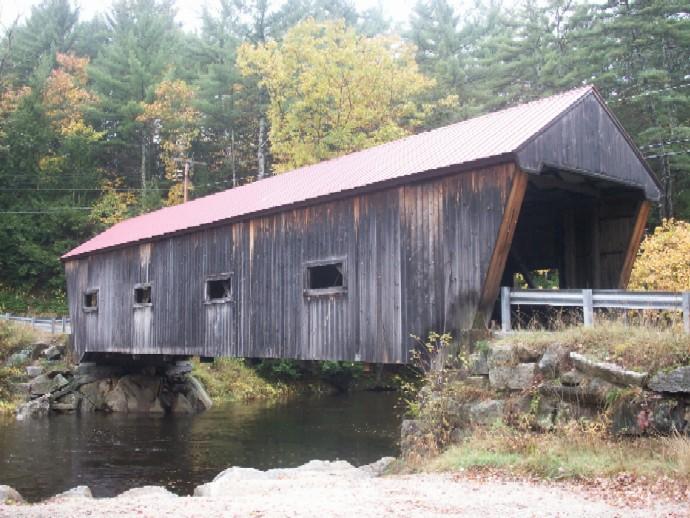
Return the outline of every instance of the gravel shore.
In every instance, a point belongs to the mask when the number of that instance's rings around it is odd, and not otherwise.
[[[528,517],[536,516],[581,517],[621,517],[690,516],[690,505],[686,492],[673,499],[651,494],[649,498],[612,498],[609,491],[599,491],[577,484],[556,484],[536,481],[512,480],[499,476],[477,477],[466,474],[421,474],[378,477],[355,468],[296,472],[292,470],[274,470],[270,472],[232,468],[219,476],[201,492],[211,496],[180,497],[156,487],[131,490],[115,498],[97,499],[78,497],[57,497],[39,504],[0,506],[0,516],[17,518],[32,517],[102,517],[125,516],[150,517],[173,516],[177,517],[246,516],[275,517],[340,517],[435,516]]]

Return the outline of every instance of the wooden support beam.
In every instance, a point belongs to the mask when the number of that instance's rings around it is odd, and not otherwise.
[[[528,179],[526,173],[516,166],[514,166],[512,185],[506,204],[505,210],[487,272],[475,320],[475,327],[486,326],[493,305],[498,295],[501,280],[508,256],[527,187]]]
[[[568,210],[563,213],[563,234],[564,248],[563,253],[564,275],[565,279],[564,288],[577,288],[576,269],[576,247],[575,222],[574,211]]]
[[[625,289],[629,281],[634,262],[640,245],[651,206],[650,202],[645,200],[640,202],[637,211],[635,222],[628,244],[622,269],[620,274],[618,286],[619,289]]]
[[[591,286],[594,288],[601,288],[601,254],[600,231],[600,212],[599,207],[593,207],[591,215],[591,243],[592,265],[592,282]]]

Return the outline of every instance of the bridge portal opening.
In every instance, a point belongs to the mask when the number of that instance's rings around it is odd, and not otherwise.
[[[583,174],[559,170],[546,170],[542,174],[529,176],[524,198],[502,276],[500,285],[518,289],[618,289],[626,286],[639,241],[634,235],[644,198],[642,189]],[[500,323],[500,300],[496,300],[491,319]],[[521,308],[522,312],[529,314],[530,308]]]

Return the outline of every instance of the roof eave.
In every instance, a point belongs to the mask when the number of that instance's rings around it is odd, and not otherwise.
[[[158,241],[207,229],[297,209],[348,198],[362,194],[380,191],[406,184],[422,182],[449,175],[505,163],[516,163],[517,159],[515,152],[508,152],[490,157],[436,169],[428,170],[347,190],[340,191],[290,204],[278,206],[212,222],[158,235],[85,252],[74,254],[70,251],[60,257],[60,261],[65,263],[101,253],[105,253],[145,243]]]

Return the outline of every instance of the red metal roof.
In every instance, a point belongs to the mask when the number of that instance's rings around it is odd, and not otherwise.
[[[511,153],[550,124],[557,117],[594,89],[588,86],[409,137],[278,175],[191,201],[185,204],[165,208],[120,222],[62,256],[67,259],[105,249],[154,238],[221,221],[249,215],[258,212],[290,205],[415,174]]]

